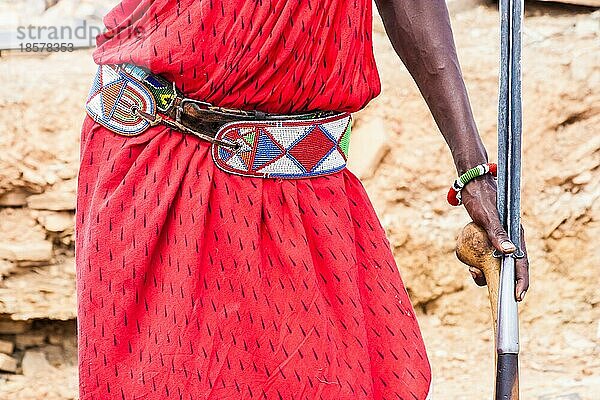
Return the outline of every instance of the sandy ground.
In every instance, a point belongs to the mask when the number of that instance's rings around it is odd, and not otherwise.
[[[521,391],[523,399],[597,399],[600,392],[600,299],[597,250],[600,236],[600,115],[599,38],[600,14],[593,11],[535,4],[527,7],[523,48],[524,138],[523,217],[531,262],[532,286],[521,308]],[[12,355],[19,363],[15,373],[0,373],[0,399],[76,399],[77,377],[73,287],[73,243],[72,228],[74,184],[78,164],[79,130],[83,116],[83,103],[95,69],[88,50],[36,58],[4,53],[0,60],[0,227],[0,316],[29,321],[24,333],[3,333],[0,317],[0,354],[2,341],[17,343]],[[376,20],[374,30],[377,62],[383,86],[382,94],[356,115],[356,135],[369,135],[370,127],[383,125],[392,146],[373,177],[363,180],[394,247],[397,262],[417,310],[434,370],[435,399],[491,399],[493,376],[493,341],[486,289],[474,286],[466,269],[453,255],[456,234],[469,219],[462,208],[450,208],[445,202],[445,190],[454,177],[450,154],[418,91],[387,40],[380,21]],[[491,158],[495,159],[498,52],[498,19],[493,5],[477,1],[450,1],[458,51],[477,122]]]

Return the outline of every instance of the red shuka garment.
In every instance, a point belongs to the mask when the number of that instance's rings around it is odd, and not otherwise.
[[[78,318],[79,395],[81,400],[183,399],[188,400],[255,399],[313,400],[387,399],[424,400],[430,395],[431,370],[417,321],[391,251],[390,244],[360,181],[347,169],[328,176],[293,180],[253,178],[232,175],[217,169],[210,156],[210,143],[158,126],[134,137],[119,136],[86,117],[81,132],[81,165],[78,177],[76,235]],[[320,109],[359,110],[381,89],[371,50],[371,0],[245,0],[180,0],[138,1],[124,0],[104,20],[112,32],[101,38],[93,58],[99,63],[134,62],[174,80],[186,94],[222,106],[258,109],[273,112],[294,112]],[[141,37],[125,36],[134,27]]]
[[[100,36],[93,59],[99,64],[129,62],[148,67],[154,72],[164,74],[189,96],[225,107],[253,108],[268,112],[282,113],[315,110],[357,111],[380,93],[380,82],[372,50],[372,3],[366,0],[158,0],[125,0],[104,18],[108,30],[104,36]]]

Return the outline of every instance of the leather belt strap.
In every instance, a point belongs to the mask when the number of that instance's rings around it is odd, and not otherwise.
[[[245,110],[219,107],[206,102],[185,97],[174,84],[159,75],[153,73],[146,69],[133,64],[126,63],[114,66],[117,70],[123,70],[148,89],[153,96],[159,110],[173,121],[162,119],[158,122],[180,131],[183,127],[211,138],[215,137],[217,131],[226,123],[244,121],[263,121],[297,119],[314,119],[339,114],[334,111],[321,111],[299,114],[280,114],[268,113],[256,110]],[[152,120],[152,125],[158,124]],[[148,116],[139,115],[148,118]]]

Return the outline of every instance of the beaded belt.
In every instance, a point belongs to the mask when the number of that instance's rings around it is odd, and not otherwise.
[[[114,65],[100,65],[86,102],[86,113],[98,123],[115,133],[126,136],[137,136],[153,126],[164,125],[178,131],[196,136],[211,143],[211,154],[215,163],[221,170],[238,175],[267,178],[301,178],[332,174],[345,168],[348,152],[352,115],[347,112],[320,112],[286,115],[217,107],[209,103],[184,97],[174,84],[144,68],[129,64]]]

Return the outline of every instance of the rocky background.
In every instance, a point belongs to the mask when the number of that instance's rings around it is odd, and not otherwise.
[[[524,147],[523,168],[523,216],[531,263],[532,284],[521,310],[521,391],[523,399],[597,399],[600,391],[600,255],[600,71],[600,12],[594,8],[527,2],[523,43]],[[26,55],[13,51],[0,53],[0,320],[0,399],[77,399],[77,355],[74,238],[75,191],[79,158],[79,131],[84,114],[83,104],[95,69],[88,50],[39,56]],[[417,310],[434,369],[435,399],[489,399],[493,381],[493,342],[486,289],[475,287],[466,268],[454,256],[455,237],[468,218],[463,208],[453,208],[444,203],[448,184],[455,178],[451,156],[413,81],[390,46],[379,18],[374,19],[375,52],[383,86],[382,94],[356,115],[350,168],[361,177],[392,242],[398,266]],[[498,16],[495,3],[482,0],[449,0],[460,60],[478,124],[491,158],[495,161],[498,63]],[[111,2],[64,0],[17,1],[0,0],[0,33],[32,20],[48,24],[81,20],[98,21]]]

